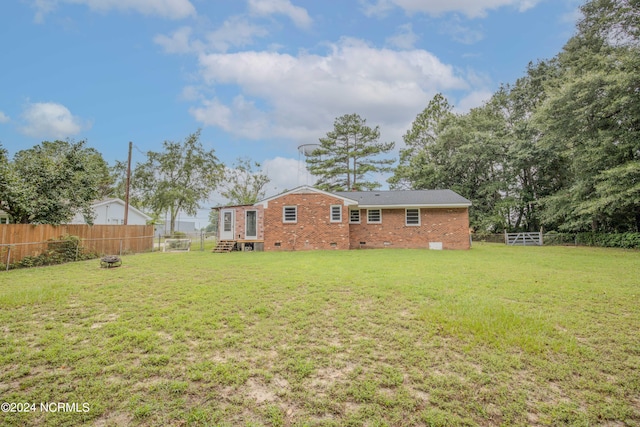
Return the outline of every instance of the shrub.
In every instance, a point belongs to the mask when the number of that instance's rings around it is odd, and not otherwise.
[[[67,235],[62,236],[58,239],[49,239],[47,246],[47,250],[41,254],[33,256],[27,256],[15,263],[11,264],[10,268],[26,268],[49,265],[59,264],[79,260],[83,260],[96,258],[97,254],[90,252],[85,252],[83,247],[80,244],[80,240],[78,236]]]
[[[580,245],[610,247],[633,249],[640,249],[640,233],[635,233],[631,232],[625,233],[603,233],[586,232],[576,234],[576,243]]]

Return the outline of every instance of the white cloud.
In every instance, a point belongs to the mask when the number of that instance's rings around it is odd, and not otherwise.
[[[488,10],[496,9],[507,6],[515,7],[522,12],[534,7],[542,0],[431,0],[427,1],[423,0],[375,0],[373,1],[361,0],[364,12],[367,16],[385,14],[395,6],[400,8],[409,13],[424,13],[435,16],[440,15],[444,13],[455,12],[461,13],[470,18],[484,17]]]
[[[37,23],[41,23],[44,21],[44,17],[49,13],[55,9],[57,1],[55,0],[33,0],[32,8],[36,10],[36,13],[33,20]]]
[[[234,98],[230,106],[223,104],[216,97],[212,100],[203,100],[201,107],[193,108],[189,110],[195,119],[207,126],[214,126],[241,137],[252,139],[259,139],[270,133],[270,126],[268,122],[267,114],[257,109],[252,101],[247,100],[244,96],[240,95]]]
[[[484,35],[482,31],[462,24],[459,17],[455,16],[454,18],[445,22],[441,25],[440,30],[442,33],[450,35],[452,39],[460,43],[470,45],[478,42],[484,38]]]
[[[144,15],[155,15],[173,19],[182,19],[187,17],[196,15],[196,10],[192,3],[188,0],[81,0],[33,0],[33,6],[36,10],[36,14],[35,18],[36,22],[42,22],[45,15],[51,12],[61,3],[85,5],[92,10],[102,12],[110,11],[114,9],[122,11],[132,11],[140,13]]]
[[[168,36],[164,35],[156,35],[153,40],[157,44],[163,47],[164,51],[168,53],[177,54],[197,52],[201,51],[203,47],[202,43],[198,41],[191,41],[192,28],[188,27],[181,27]]]
[[[409,23],[399,27],[398,32],[394,35],[386,39],[387,44],[394,47],[407,50],[414,48],[415,44],[418,40],[418,36],[414,32],[411,23]]]
[[[0,123],[7,123],[11,120],[10,119],[4,112],[0,111]]]
[[[263,37],[268,35],[268,31],[262,27],[251,23],[245,18],[240,16],[236,16],[228,19],[218,28],[205,34],[204,37],[205,41],[192,38],[193,32],[191,27],[182,27],[176,30],[169,35],[165,35],[159,34],[154,37],[154,42],[162,47],[166,53],[178,54],[191,53],[199,53],[210,51],[225,52],[233,47],[243,47],[254,43],[254,37]]]
[[[494,93],[488,90],[482,89],[473,91],[459,101],[455,108],[455,112],[466,113],[472,109],[481,106],[491,99]]]
[[[305,9],[301,7],[295,6],[288,0],[249,0],[249,8],[252,14],[263,16],[267,16],[275,14],[280,14],[285,15],[290,18],[297,27],[302,28],[309,28],[312,24],[312,20]]]
[[[261,163],[263,172],[271,179],[266,188],[266,198],[280,193],[286,190],[290,190],[302,185],[312,185],[316,182],[316,178],[307,171],[304,158],[299,159],[279,157],[265,160]]]
[[[376,1],[362,0],[358,0],[361,6],[364,14],[369,17],[374,16],[382,17],[395,7],[391,0],[380,0]]]
[[[344,114],[357,113],[369,120],[372,125],[380,124],[382,129],[406,125],[407,117],[412,117],[423,108],[436,92],[452,89],[468,89],[468,83],[456,74],[452,67],[443,63],[429,52],[417,49],[404,51],[374,48],[359,40],[344,39],[332,45],[326,56],[300,53],[296,56],[274,52],[257,52],[251,51],[226,54],[201,54],[199,58],[202,78],[206,84],[235,86],[242,95],[227,106],[219,98],[203,102],[200,107],[190,109],[195,118],[206,125],[218,126],[235,134],[260,138],[286,137],[302,143],[316,140],[330,130],[334,119]]]
[[[267,30],[257,25],[250,23],[246,18],[237,16],[231,18],[224,22],[222,26],[214,31],[210,32],[207,36],[208,45],[217,51],[225,52],[231,47],[240,47],[249,45],[253,43],[255,37],[263,37],[268,34]]]
[[[197,101],[203,99],[201,92],[200,94],[200,90],[201,89],[196,86],[185,86],[182,91],[179,98],[180,99],[184,101]]]
[[[21,132],[29,136],[41,138],[63,139],[78,134],[84,129],[90,128],[90,125],[71,113],[64,105],[50,102],[44,103],[33,103],[28,105],[22,115],[24,125],[20,128]]]

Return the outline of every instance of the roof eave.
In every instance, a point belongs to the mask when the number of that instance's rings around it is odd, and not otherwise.
[[[418,208],[463,208],[470,207],[471,203],[452,203],[447,204],[406,204],[396,205],[374,204],[368,205],[362,204],[358,205],[359,208],[368,209],[378,208],[383,209],[395,209]]]
[[[269,201],[274,200],[281,197],[292,194],[299,194],[310,193],[321,194],[329,196],[338,199],[342,200],[345,206],[357,205],[357,201],[350,198],[326,191],[314,188],[307,185],[303,185],[290,190],[270,197],[257,202],[253,205],[256,206],[260,205],[264,208],[268,208]]]

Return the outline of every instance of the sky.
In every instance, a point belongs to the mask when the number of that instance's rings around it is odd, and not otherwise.
[[[10,155],[46,140],[86,140],[88,146],[98,149],[109,164],[127,158],[129,140],[134,144],[133,163],[144,161],[146,151],[161,151],[163,141],[181,141],[201,128],[200,142],[228,166],[241,157],[258,162],[271,179],[266,196],[313,182],[306,172],[299,146],[316,143],[332,129],[335,118],[357,112],[370,127],[380,126],[381,142],[395,141],[394,157],[403,145],[402,136],[436,93],[443,93],[459,114],[481,105],[503,84],[513,83],[525,73],[528,62],[554,57],[574,33],[581,0],[4,0],[0,5],[0,142]],[[215,193],[193,220],[198,228],[206,226],[209,207],[226,203]]]

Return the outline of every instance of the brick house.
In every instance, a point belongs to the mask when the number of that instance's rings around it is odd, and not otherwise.
[[[263,200],[253,205],[220,207],[219,240],[243,248],[250,247],[256,250],[277,251],[332,249],[381,248],[387,247],[408,248],[455,249],[470,249],[468,210],[472,203],[451,190],[379,191],[330,193],[307,186],[303,186]]]

